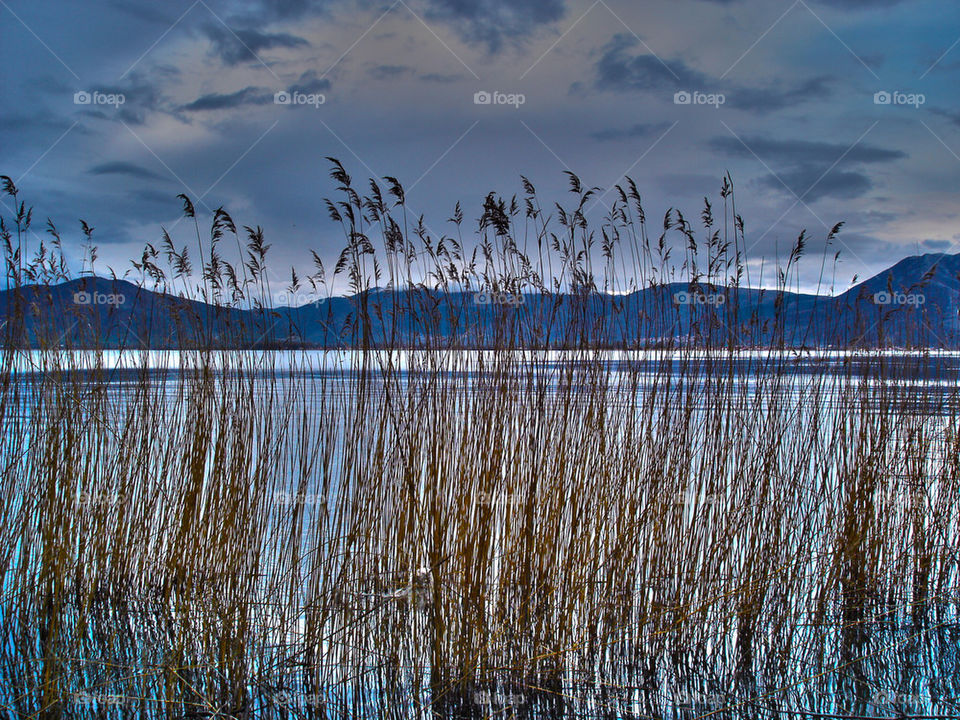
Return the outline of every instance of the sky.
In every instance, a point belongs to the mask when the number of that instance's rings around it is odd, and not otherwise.
[[[448,221],[458,200],[472,228],[488,192],[522,195],[521,174],[535,184],[544,206],[570,202],[566,169],[606,191],[628,174],[636,181],[654,231],[671,206],[696,219],[707,195],[716,206],[724,173],[733,179],[756,283],[768,284],[758,271],[786,253],[802,229],[811,237],[799,277],[801,290],[816,289],[829,228],[841,221],[847,224],[828,252],[840,251],[836,292],[914,253],[960,252],[956,207],[960,176],[960,5],[953,0],[392,0],[382,2],[285,0],[84,0],[0,0],[0,173],[12,177],[37,217],[55,221],[73,259],[81,253],[80,217],[93,226],[101,271],[128,272],[146,242],[159,243],[162,225],[183,245],[195,230],[181,219],[179,192],[191,196],[205,224],[220,205],[241,225],[263,226],[277,277],[288,277],[290,265],[311,271],[310,249],[330,261],[344,244],[341,228],[329,219],[323,200],[336,194],[326,156],[339,157],[357,184],[392,175],[405,185],[410,213],[423,215],[433,236],[456,232]],[[589,219],[600,222],[614,196],[600,194]],[[0,211],[10,218],[9,197]]]

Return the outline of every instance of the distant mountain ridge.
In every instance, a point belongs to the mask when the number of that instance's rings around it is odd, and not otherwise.
[[[233,348],[414,346],[452,344],[481,347],[497,345],[639,347],[689,340],[713,345],[758,346],[785,344],[794,347],[883,347],[960,348],[960,254],[930,254],[908,257],[838,296],[830,296],[686,283],[655,285],[623,296],[590,292],[549,294],[533,293],[441,291],[418,288],[402,290],[371,290],[351,296],[339,296],[295,307],[260,308],[217,305],[144,288],[127,281],[89,276],[54,285],[29,285],[0,292],[0,310],[6,344],[28,346],[184,348],[197,346]]]

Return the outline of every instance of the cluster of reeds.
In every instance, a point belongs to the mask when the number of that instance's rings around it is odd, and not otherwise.
[[[611,717],[776,716],[785,708],[868,714],[906,698],[941,712],[959,689],[923,684],[955,661],[946,646],[956,627],[956,507],[960,485],[956,382],[942,379],[946,360],[935,355],[907,360],[882,352],[801,354],[791,350],[806,333],[786,303],[764,318],[758,296],[734,292],[748,285],[745,235],[728,178],[721,187],[722,218],[705,205],[702,241],[681,212],[669,211],[658,238],[649,237],[639,192],[631,180],[618,187],[597,235],[585,218],[598,192],[570,177],[575,204],[546,215],[526,178],[522,200],[486,197],[475,233],[461,234],[465,214],[456,208],[454,237],[438,236],[408,209],[398,180],[361,196],[340,163],[333,164],[341,199],[327,203],[330,217],[343,225],[347,245],[329,273],[318,255],[311,275],[291,277],[290,292],[307,285],[327,300],[346,287],[353,312],[336,330],[337,348],[243,352],[228,343],[278,315],[296,334],[302,314],[271,308],[266,242],[259,228],[245,228],[245,243],[228,213],[218,209],[197,272],[168,232],[135,263],[141,287],[215,305],[184,304],[178,351],[149,353],[133,346],[90,347],[97,333],[50,332],[52,295],[30,289],[70,279],[55,226],[40,239],[13,183],[5,185],[17,211],[2,227],[8,282],[0,388],[2,498],[0,705],[12,716],[149,715],[228,717],[487,717],[493,714]],[[683,314],[669,299],[673,282],[730,300]],[[775,294],[786,295],[804,247],[803,237],[776,276]],[[640,327],[656,342],[630,348],[623,329]],[[663,288],[647,305],[624,303],[630,291]],[[84,224],[86,271],[96,270],[91,228]],[[478,304],[474,293],[503,294],[526,302]],[[190,200],[183,198],[186,218],[199,222]]]

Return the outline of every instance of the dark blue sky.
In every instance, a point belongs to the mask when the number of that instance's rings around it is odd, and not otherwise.
[[[435,233],[454,232],[446,221],[458,199],[472,223],[488,191],[519,194],[521,173],[536,185],[546,205],[566,198],[565,168],[575,171],[586,184],[609,188],[627,172],[636,179],[652,220],[673,206],[696,218],[705,194],[716,200],[722,174],[731,171],[756,268],[790,245],[803,227],[814,237],[802,271],[806,288],[816,281],[826,228],[841,220],[839,290],[917,250],[958,252],[957,191],[960,187],[960,5],[950,0],[662,0],[639,2],[619,0],[402,0],[379,2],[90,0],[80,3],[40,0],[0,0],[0,53],[3,99],[0,115],[0,173],[12,176],[41,217],[50,216],[79,249],[79,217],[94,225],[102,264],[123,273],[146,241],[158,242],[162,223],[183,243],[192,231],[179,218],[178,192],[190,194],[204,213],[223,204],[240,224],[262,225],[273,244],[277,276],[288,276],[289,264],[309,265],[308,247],[332,258],[343,241],[321,202],[334,191],[324,156],[339,156],[356,180],[394,174],[407,186],[409,203]]]

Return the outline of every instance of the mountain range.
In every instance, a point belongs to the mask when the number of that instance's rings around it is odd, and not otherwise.
[[[234,348],[421,346],[640,347],[687,341],[707,345],[818,347],[827,348],[869,347],[960,348],[960,254],[927,254],[907,258],[836,296],[714,285],[704,281],[655,285],[627,294],[608,294],[585,290],[563,293],[493,290],[475,292],[438,290],[419,287],[401,290],[373,289],[346,296],[335,296],[293,307],[232,306],[206,302],[120,280],[89,276],[54,284],[32,284],[0,291],[0,308],[6,344],[19,346],[183,348],[196,346]]]

